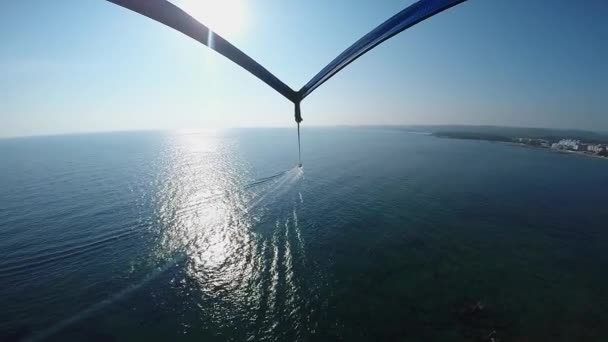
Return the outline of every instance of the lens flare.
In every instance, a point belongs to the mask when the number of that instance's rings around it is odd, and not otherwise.
[[[245,28],[246,20],[246,3],[242,0],[182,0],[173,2],[178,6],[215,32],[225,37],[233,37],[243,32]]]

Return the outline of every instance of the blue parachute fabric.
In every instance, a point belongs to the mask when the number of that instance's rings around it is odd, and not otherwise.
[[[109,1],[143,15],[168,26],[186,35],[211,48],[251,73],[294,103],[297,99],[297,93],[276,77],[261,65],[219,35],[213,32],[207,27],[192,17],[184,11],[170,2],[165,0],[107,0]]]
[[[393,16],[360,39],[348,48],[324,68],[305,85],[301,89],[298,93],[301,101],[318,87],[349,64],[376,46],[412,26],[443,11],[463,2],[467,0],[420,0]]]

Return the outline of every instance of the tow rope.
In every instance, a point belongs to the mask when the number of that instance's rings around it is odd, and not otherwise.
[[[298,165],[301,169],[302,166],[301,155],[301,148],[300,131],[300,124],[298,121],[297,126],[297,133],[298,141]]]

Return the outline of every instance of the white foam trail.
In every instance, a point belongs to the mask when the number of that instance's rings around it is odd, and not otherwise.
[[[301,235],[301,231],[298,220],[296,208],[294,207],[293,211],[294,223],[294,228],[296,235],[296,236],[298,243],[298,247],[300,252],[302,256],[302,261],[304,264],[306,259],[305,256],[305,245]]]
[[[269,183],[276,179],[281,178],[290,173],[294,173],[298,176],[303,172],[296,167],[285,171],[283,171],[271,176],[255,180],[239,189],[230,191],[227,190],[222,193],[217,194],[206,197],[189,204],[185,207],[177,209],[175,214],[186,214],[190,213],[195,212],[200,209],[204,205],[228,196],[234,195],[232,194],[236,193],[240,193],[249,189]],[[254,203],[253,207],[258,204],[259,203]],[[274,188],[278,187],[275,184]]]
[[[291,185],[300,177],[302,173],[296,166],[284,174],[270,189],[266,190],[265,194],[261,196],[254,202],[245,208],[244,212],[248,212],[263,201],[266,198],[271,195],[274,196],[278,196],[286,192],[289,188],[289,186],[283,186],[286,185]]]
[[[280,224],[278,219],[274,228],[276,228],[272,238],[273,255],[272,259],[271,274],[272,280],[271,287],[271,291],[269,301],[270,307],[270,311],[276,312],[276,305],[278,292],[279,278],[279,267],[278,263],[279,255],[279,242],[278,231]]]
[[[291,293],[295,293],[295,284],[293,283],[294,277],[293,264],[293,260],[291,244],[289,238],[289,225],[290,221],[288,217],[284,225],[285,229],[284,239],[285,238],[284,264],[286,271],[286,285],[291,288]],[[290,301],[293,301],[293,298],[290,298]]]
[[[293,258],[293,252],[290,240],[290,219],[287,217],[285,224],[285,250],[284,254],[285,262],[284,262],[286,271],[285,282],[286,288],[288,288],[286,307],[289,311],[290,319],[295,319],[294,315],[301,313],[298,304],[300,291],[295,274]],[[299,322],[300,318],[297,319]]]

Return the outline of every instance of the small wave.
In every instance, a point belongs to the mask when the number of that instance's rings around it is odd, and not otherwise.
[[[278,297],[282,286],[294,286],[295,278],[293,262],[293,248],[289,241],[293,238],[290,226],[292,221],[288,219],[282,226],[277,220],[277,228],[274,233],[271,241],[264,241],[262,249],[271,248],[271,257],[268,265],[263,266],[270,273],[271,277],[267,302],[271,312],[277,314]],[[176,258],[172,258],[162,266],[142,278],[139,282],[127,287],[106,299],[92,305],[80,312],[63,320],[43,331],[30,337],[29,340],[35,341],[45,339],[82,320],[127,297],[147,284],[178,262],[183,260],[187,257],[183,255]],[[0,268],[0,274],[23,271],[30,271],[32,267],[37,267],[78,255],[101,248],[114,241],[132,236],[139,230],[133,230],[101,239],[79,246],[34,257]],[[268,196],[273,197],[287,190],[291,184],[301,176],[302,171],[296,167],[255,181],[244,186],[237,191],[242,191],[274,181],[270,187],[255,196],[249,204],[244,208],[246,212],[256,206]],[[225,193],[210,197],[198,202],[191,208],[185,210],[193,210],[210,201],[229,195]],[[298,231],[298,240],[301,238]],[[293,222],[298,222],[296,217]],[[295,301],[295,297],[290,300]]]
[[[74,256],[77,256],[103,248],[110,243],[128,238],[129,238],[141,231],[137,229],[132,229],[127,231],[100,238],[87,243],[53,252],[35,256],[20,260],[7,263],[0,267],[0,275],[4,276],[9,275],[14,275],[23,271],[31,271],[31,269],[67,259]]]
[[[34,268],[43,266],[72,257],[81,255],[98,250],[113,242],[131,237],[141,231],[137,228],[133,228],[126,231],[118,232],[103,236],[99,236],[95,239],[72,247],[68,246],[56,251],[46,252],[23,259],[8,262],[4,264],[0,264],[0,276],[14,275],[24,271],[30,271]],[[276,180],[294,170],[295,168],[283,171],[268,177],[261,178],[243,187],[243,190]],[[185,208],[184,211],[200,208],[200,205],[225,196],[221,194],[203,200],[194,205],[195,208]],[[258,202],[266,196],[262,196],[260,199],[249,206],[249,209],[257,204]]]

